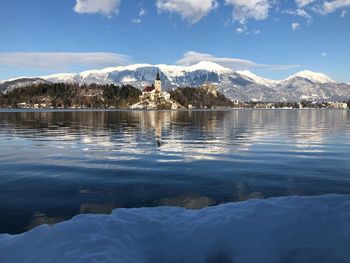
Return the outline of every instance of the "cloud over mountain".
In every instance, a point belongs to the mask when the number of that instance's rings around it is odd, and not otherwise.
[[[216,63],[234,70],[243,70],[257,68],[263,69],[278,70],[284,70],[292,68],[298,67],[298,65],[269,65],[257,63],[253,61],[245,59],[234,58],[220,57],[216,57],[212,55],[204,53],[201,53],[193,51],[188,51],[190,52],[185,53],[182,58],[177,61],[176,64],[181,65],[189,66],[203,61],[208,61]]]
[[[114,53],[96,52],[92,53],[80,52],[82,53],[64,52],[9,52],[7,53],[0,53],[0,65],[6,66],[19,67],[39,68],[52,69],[67,69],[70,67],[78,66],[99,67],[103,67],[117,65],[126,65],[129,61],[129,56]]]

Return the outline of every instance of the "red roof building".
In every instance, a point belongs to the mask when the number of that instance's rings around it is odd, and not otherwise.
[[[156,88],[153,86],[146,86],[143,91],[144,92],[151,92]]]

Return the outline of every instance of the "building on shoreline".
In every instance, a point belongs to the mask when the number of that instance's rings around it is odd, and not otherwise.
[[[139,98],[141,98],[139,102],[131,106],[131,109],[144,109],[148,110],[159,109],[170,109],[174,110],[179,109],[186,109],[177,102],[171,99],[170,93],[166,92],[167,91],[162,91],[162,83],[159,70],[158,71],[154,82],[151,86],[147,86],[143,89],[142,94]]]

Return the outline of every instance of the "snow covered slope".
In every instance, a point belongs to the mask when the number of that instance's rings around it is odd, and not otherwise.
[[[256,75],[251,72],[247,70],[243,71],[237,71],[236,73],[240,74],[241,76],[246,77],[246,78],[251,80],[257,84],[262,85],[273,87],[280,83],[279,81],[267,79]]]
[[[346,100],[350,99],[350,86],[346,84],[337,83],[326,75],[305,70],[291,76],[284,80],[272,80],[260,77],[248,71],[239,71],[235,72],[228,68],[223,67],[215,63],[207,61],[203,61],[195,65],[189,66],[138,64],[126,66],[112,67],[100,70],[92,70],[74,74],[70,73],[45,76],[39,78],[43,80],[55,83],[59,82],[83,84],[114,84],[119,85],[128,84],[140,88],[153,82],[158,71],[160,71],[164,89],[169,90],[181,86],[200,86],[206,83],[212,83],[218,86],[218,89],[228,97],[234,100],[245,101],[267,101],[271,102],[282,101],[298,101],[306,99],[310,99],[316,101],[329,101]],[[8,85],[3,82],[0,86],[0,93],[7,90],[18,86]]]
[[[303,70],[305,71],[298,72],[298,73],[287,78],[286,81],[288,81],[292,80],[296,78],[300,78],[308,80],[314,83],[319,83],[323,84],[328,83],[335,83],[335,81],[333,80],[328,76],[324,74],[320,73],[316,73],[308,70]]]
[[[110,215],[82,215],[52,227],[42,226],[24,234],[13,236],[0,234],[0,263],[22,262],[31,263],[88,263],[92,262],[117,263],[151,263],[158,262],[177,263],[181,262],[202,263],[273,263],[290,262],[307,263],[311,262],[326,263],[332,262],[348,263],[350,256],[350,195],[332,195],[319,197],[288,197],[246,201],[241,203],[232,203],[195,211],[178,208],[167,207],[132,209],[117,209]]]
[[[71,83],[75,83],[74,78],[77,75],[73,73],[60,73],[62,74],[57,74],[46,76],[44,76],[40,77],[40,78],[45,80],[49,82],[58,83],[56,82]]]

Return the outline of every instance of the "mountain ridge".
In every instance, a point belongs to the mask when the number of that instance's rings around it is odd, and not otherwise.
[[[235,71],[210,61],[203,61],[196,64],[187,66],[170,65],[160,64],[156,65],[148,64],[136,64],[125,66],[111,67],[99,70],[90,70],[77,73],[66,73],[43,76],[36,78],[25,78],[24,82],[41,80],[53,83],[100,84],[132,85],[140,89],[146,85],[152,83],[158,71],[160,72],[164,89],[168,91],[178,87],[190,86],[197,87],[207,83],[211,83],[218,86],[218,90],[233,100],[246,101],[299,101],[303,100],[328,101],[343,99],[350,99],[350,85],[343,83],[338,83],[328,76],[322,73],[313,72],[308,70],[301,71],[282,80],[274,80],[261,77],[247,70],[243,71]],[[0,92],[5,93],[20,86],[23,87],[20,79],[0,82]]]

